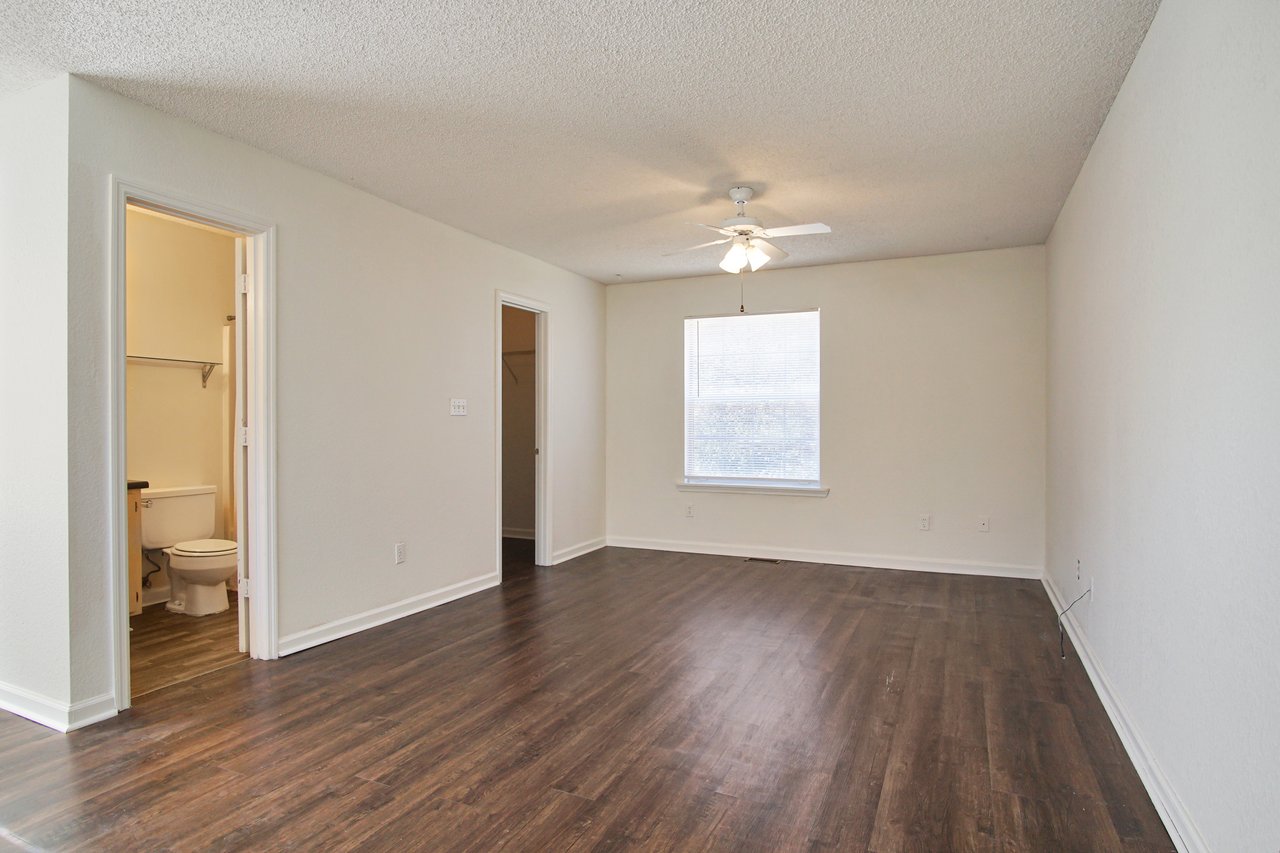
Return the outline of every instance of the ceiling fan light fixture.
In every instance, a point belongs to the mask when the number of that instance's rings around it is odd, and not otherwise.
[[[722,239],[711,241],[669,254],[674,255],[732,241],[718,267],[731,274],[742,273],[748,266],[753,273],[772,261],[782,261],[788,257],[788,253],[769,242],[764,238],[789,237],[831,233],[831,228],[821,222],[764,229],[759,219],[746,216],[745,205],[753,195],[753,188],[740,186],[731,188],[729,195],[737,207],[737,216],[723,220],[719,226],[691,223],[722,235]]]
[[[744,241],[735,240],[733,244],[729,249],[719,267],[729,273],[740,273],[749,263],[748,250]]]
[[[752,272],[757,271],[772,259],[756,241],[751,241],[746,252],[746,258],[750,265]]]

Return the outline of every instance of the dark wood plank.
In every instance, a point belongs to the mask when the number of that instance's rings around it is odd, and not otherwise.
[[[788,563],[759,564],[726,557],[606,549],[549,570],[532,566],[530,543],[508,542],[503,586],[276,662],[230,661],[213,655],[215,626],[235,648],[235,616],[174,620],[195,648],[191,658],[221,667],[199,676],[151,658],[157,680],[183,679],[139,696],[134,708],[112,721],[64,736],[10,716],[0,717],[0,844],[44,850],[733,850],[1166,850],[1173,849],[1075,655],[1059,659],[1052,611],[1038,583]],[[167,647],[158,621],[136,632],[135,664]]]
[[[130,619],[130,668],[133,698],[138,697],[162,688],[185,681],[248,658],[238,648],[238,595],[228,591],[229,609],[218,614],[196,617],[167,612],[163,603],[151,605]]]

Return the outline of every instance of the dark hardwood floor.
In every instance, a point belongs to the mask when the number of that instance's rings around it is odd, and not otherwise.
[[[218,614],[196,617],[167,612],[163,603],[148,606],[139,614],[130,618],[130,664],[132,696],[136,698],[152,691],[208,673],[232,663],[247,659],[247,655],[238,651],[238,596],[229,592],[229,609]]]
[[[10,843],[51,850],[391,850],[1056,851],[1161,851],[1173,848],[1076,657],[1060,659],[1053,612],[1038,582],[782,563],[763,564],[722,557],[606,549],[548,570],[518,563],[519,544],[502,586],[276,662],[247,661],[146,695],[119,718],[65,736],[9,715],[0,715],[0,822]]]

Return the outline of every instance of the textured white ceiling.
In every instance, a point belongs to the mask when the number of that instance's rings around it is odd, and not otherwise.
[[[65,70],[458,227],[604,282],[714,273],[720,254],[715,248],[667,259],[662,253],[704,241],[709,233],[682,223],[717,221],[732,214],[727,187],[746,182],[760,191],[750,210],[769,226],[824,220],[833,234],[778,240],[795,266],[1031,244],[1044,240],[1147,28],[1158,0],[781,0],[752,4],[648,0],[488,0],[345,2],[334,0],[212,0],[198,4],[153,0],[0,0],[0,94]]]

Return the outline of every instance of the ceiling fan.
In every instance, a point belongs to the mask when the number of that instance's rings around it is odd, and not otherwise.
[[[719,267],[730,273],[739,273],[749,266],[752,271],[756,271],[771,261],[784,259],[788,254],[765,240],[783,237],[831,233],[830,227],[821,223],[787,226],[767,229],[763,228],[760,220],[746,215],[745,206],[755,193],[751,187],[739,186],[730,189],[729,196],[737,206],[736,216],[723,220],[719,226],[696,224],[724,235],[723,239],[715,240],[670,253],[668,256],[716,245],[731,243]]]

